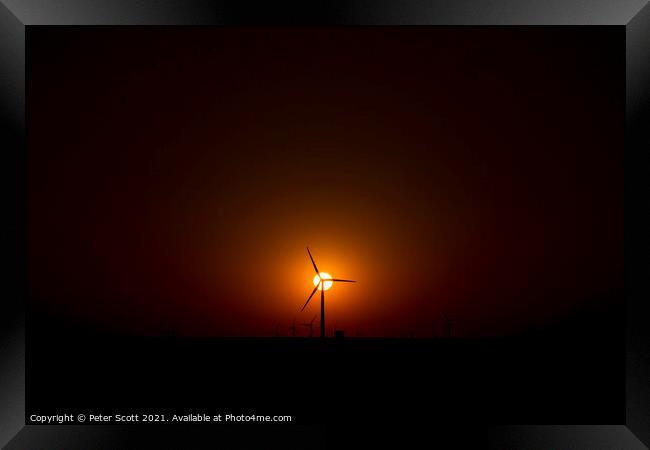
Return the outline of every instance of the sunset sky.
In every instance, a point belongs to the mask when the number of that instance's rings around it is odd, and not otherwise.
[[[308,321],[318,312],[318,301],[299,312],[312,289],[313,271],[305,248],[308,244],[321,270],[359,283],[336,285],[327,292],[327,321],[354,336],[429,335],[442,332],[443,314],[457,319],[457,333],[468,336],[506,335],[541,326],[589,308],[598,301],[618,301],[623,284],[623,200],[624,60],[618,50],[624,36],[608,28],[436,27],[350,28],[69,28],[40,27],[28,31],[28,228],[30,300],[48,313],[119,334],[151,334],[269,336],[275,324]]]

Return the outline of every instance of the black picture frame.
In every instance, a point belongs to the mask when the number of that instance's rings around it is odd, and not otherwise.
[[[218,26],[263,25],[362,25],[385,26],[408,25],[572,25],[587,26],[601,25],[624,28],[626,36],[625,247],[626,281],[626,387],[626,423],[603,425],[542,425],[490,427],[484,441],[488,448],[528,449],[537,448],[640,449],[650,445],[650,331],[647,301],[649,294],[648,236],[647,191],[648,151],[650,147],[650,8],[644,0],[566,0],[539,3],[531,0],[464,1],[448,2],[443,0],[391,2],[387,0],[335,2],[306,2],[288,1],[272,2],[189,0],[132,0],[128,1],[90,0],[63,0],[56,2],[41,2],[33,0],[1,0],[0,5],[0,115],[1,119],[0,146],[3,150],[3,242],[5,261],[0,370],[0,443],[8,449],[31,448],[120,448],[126,441],[131,448],[149,446],[154,432],[169,445],[184,448],[198,447],[204,436],[177,429],[173,438],[168,431],[148,429],[135,440],[126,438],[134,433],[133,428],[116,426],[45,426],[25,424],[25,315],[24,292],[27,281],[25,247],[26,195],[24,167],[26,138],[25,103],[25,34],[28,27],[55,25],[214,25]],[[292,430],[297,441],[310,439],[315,447],[320,442],[338,443],[342,438],[333,431],[317,427],[300,427]],[[242,439],[236,431],[213,438]],[[434,447],[438,438],[433,434],[430,441]]]

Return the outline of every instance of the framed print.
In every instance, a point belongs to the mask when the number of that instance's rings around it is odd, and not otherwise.
[[[539,6],[529,2],[461,2],[452,6],[437,2],[354,2],[323,4],[220,2],[61,2],[56,6],[5,1],[3,8],[3,144],[9,159],[5,169],[8,311],[4,314],[2,444],[8,448],[212,448],[216,445],[318,447],[400,445],[422,439],[445,448],[646,448],[648,441],[647,245],[645,212],[650,10],[643,2],[598,2]]]

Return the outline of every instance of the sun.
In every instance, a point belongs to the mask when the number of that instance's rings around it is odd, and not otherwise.
[[[313,279],[313,282],[314,286],[318,286],[318,290],[322,290],[322,287],[319,285],[321,281],[321,277],[324,281],[324,290],[328,290],[332,287],[333,283],[332,281],[326,281],[333,278],[332,277],[331,275],[325,272],[320,272],[320,274],[315,275]]]

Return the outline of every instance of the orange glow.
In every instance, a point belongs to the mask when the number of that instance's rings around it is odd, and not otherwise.
[[[325,280],[332,279],[331,275],[325,272],[320,272],[320,274],[315,275],[313,279],[313,283],[315,287],[319,284],[318,290],[322,290],[322,286],[320,286],[321,278],[324,280],[324,290],[328,290],[332,287],[333,283],[332,281],[327,281]]]

